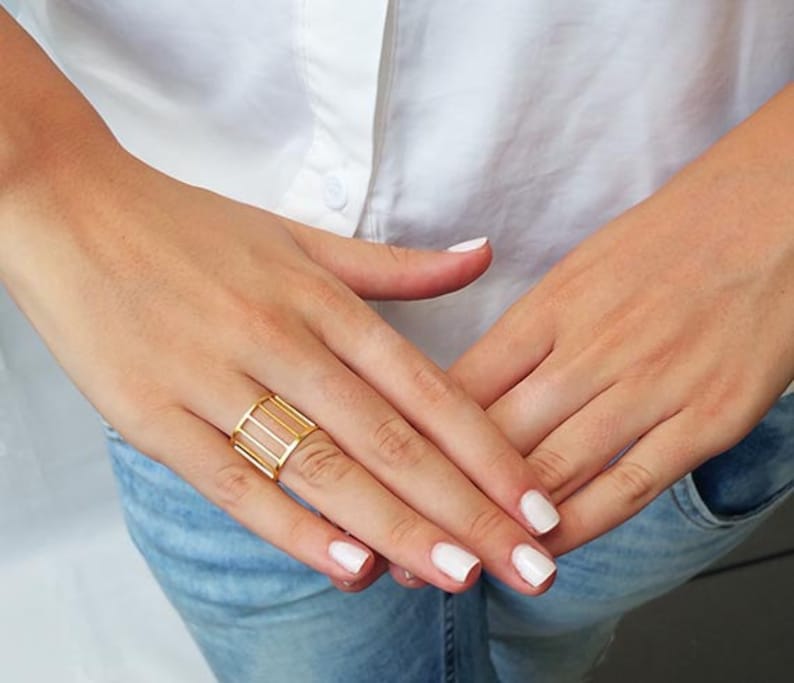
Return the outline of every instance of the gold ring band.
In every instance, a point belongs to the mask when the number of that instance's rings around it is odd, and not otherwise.
[[[259,399],[248,409],[232,432],[230,439],[233,449],[272,480],[278,481],[280,470],[303,439],[318,429],[317,425],[295,408],[274,393],[270,392]]]

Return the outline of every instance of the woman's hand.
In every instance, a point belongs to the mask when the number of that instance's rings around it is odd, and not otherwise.
[[[794,377],[794,90],[791,86],[650,198],[588,238],[518,302],[458,362],[450,373],[475,397],[518,449],[528,455],[528,462],[560,508],[562,525],[544,541],[555,554],[569,550],[622,523],[687,472],[736,443],[759,421]],[[629,445],[629,449],[614,465],[610,461]]]
[[[424,580],[449,591],[461,591],[477,579],[480,564],[518,590],[533,594],[549,586],[553,565],[528,531],[527,514],[547,512],[534,480],[524,461],[478,406],[438,368],[384,322],[359,297],[413,298],[431,296],[463,286],[484,271],[491,257],[487,245],[469,252],[417,252],[337,237],[172,180],[108,145],[82,149],[80,158],[49,165],[44,173],[17,175],[0,202],[0,272],[11,293],[84,394],[131,444],[168,466],[255,533],[338,582],[366,585],[375,551]],[[232,451],[227,438],[244,411],[268,389],[276,392],[324,428],[304,440],[282,469],[281,482],[321,512],[329,522],[306,510]]]
[[[374,551],[445,590],[458,591],[473,585],[481,564],[521,592],[538,593],[550,585],[553,564],[529,533],[527,519],[546,526],[554,511],[541,494],[526,463],[476,404],[442,372],[384,322],[358,296],[408,298],[431,296],[463,286],[487,268],[491,252],[485,247],[465,253],[421,253],[337,237],[175,181],[133,159],[121,149],[87,102],[7,13],[0,8],[0,93],[0,278],[84,394],[132,444],[171,468],[254,532],[341,584],[364,587],[384,565]],[[307,437],[282,468],[281,480],[331,521],[306,510],[232,450],[227,437],[241,416],[267,389],[277,392],[325,429]]]

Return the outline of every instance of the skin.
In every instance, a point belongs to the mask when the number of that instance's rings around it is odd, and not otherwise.
[[[525,594],[537,593],[518,578],[508,559],[514,544],[532,541],[517,507],[522,492],[545,483],[564,518],[547,540],[555,555],[576,547],[634,515],[673,481],[746,435],[794,377],[794,273],[792,89],[787,89],[652,197],[588,238],[517,303],[446,375],[374,315],[360,297],[417,298],[453,290],[479,275],[491,259],[488,248],[465,255],[419,253],[338,238],[176,182],[134,160],[116,145],[91,109],[4,14],[0,13],[0,43],[14,68],[4,70],[0,129],[0,277],[83,392],[133,445],[162,461],[259,535],[325,574],[344,590],[361,590],[388,568],[404,586],[430,583],[454,592],[472,586],[480,569],[455,584],[429,563],[429,547],[441,540],[467,547],[481,558],[486,569]],[[330,540],[352,540],[333,525],[300,508],[231,453],[225,436],[264,386],[275,390],[330,430],[312,435],[284,469],[283,480],[371,553],[360,575],[348,576],[326,556]],[[634,442],[624,459],[604,471],[614,454]],[[57,122],[44,102],[59,101]],[[451,421],[466,428],[442,430]],[[263,519],[263,508],[280,511]]]
[[[448,373],[481,405],[528,462],[559,508],[562,521],[543,541],[556,556],[565,553],[625,522],[681,477],[740,441],[763,417],[794,377],[794,86],[790,85],[646,200],[601,228],[577,247],[507,311],[482,338],[451,367]],[[410,587],[398,567],[391,574]],[[611,459],[631,445],[623,457],[610,467]]]
[[[526,458],[559,507],[563,522],[544,541],[555,554],[565,553],[627,520],[682,476],[739,441],[757,424],[794,377],[794,86],[789,86],[652,196],[587,238],[506,312],[500,320],[450,370]],[[634,443],[617,464],[607,467],[614,455]]]
[[[545,554],[519,510],[521,495],[539,487],[529,466],[475,401],[371,310],[361,297],[411,299],[438,295],[465,285],[483,272],[492,258],[488,247],[464,254],[420,252],[342,238],[179,182],[137,161],[119,146],[92,108],[6,13],[0,10],[0,40],[5,68],[0,71],[0,264],[0,279],[81,391],[132,445],[173,470],[254,533],[352,591],[369,584],[389,559],[429,583],[455,593],[473,585],[482,567],[529,596],[547,589],[553,578],[534,588],[522,580],[510,561],[514,546],[527,543]],[[304,440],[282,469],[281,482],[323,513],[321,517],[299,505],[232,450],[227,439],[243,412],[268,389],[273,390],[325,428]],[[451,579],[431,562],[431,550],[439,541],[465,548],[481,560],[461,582]],[[328,556],[331,541],[349,542],[368,552],[368,560],[354,576]]]

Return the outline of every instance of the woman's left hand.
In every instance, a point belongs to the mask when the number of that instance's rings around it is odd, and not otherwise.
[[[794,87],[789,87],[655,194],[585,240],[503,316],[450,370],[529,460],[542,483],[560,505],[561,525],[543,541],[554,554],[564,553],[624,522],[682,476],[739,441],[762,417],[794,378],[794,125]],[[630,446],[622,457],[610,465],[615,456]]]

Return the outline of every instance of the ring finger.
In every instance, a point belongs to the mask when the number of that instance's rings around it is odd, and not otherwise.
[[[479,574],[480,560],[446,532],[428,521],[389,491],[358,463],[343,452],[325,431],[318,429],[301,440],[279,471],[279,479],[286,487],[315,508],[332,523],[324,522],[344,538],[346,533],[333,525],[347,530],[363,543],[431,583],[446,591],[457,592],[471,586]],[[212,394],[226,396],[222,406],[215,406],[213,421],[223,433],[231,433],[239,420],[240,406],[252,405],[269,391],[251,379],[238,376],[223,391]],[[285,418],[275,408],[276,418],[260,411],[254,414],[257,422],[283,438],[284,434],[277,420]],[[274,483],[258,473],[227,447],[232,457],[259,479],[258,486],[270,487],[288,498]],[[269,448],[272,444],[258,426],[251,428],[251,435]],[[279,546],[294,555],[289,546]]]

